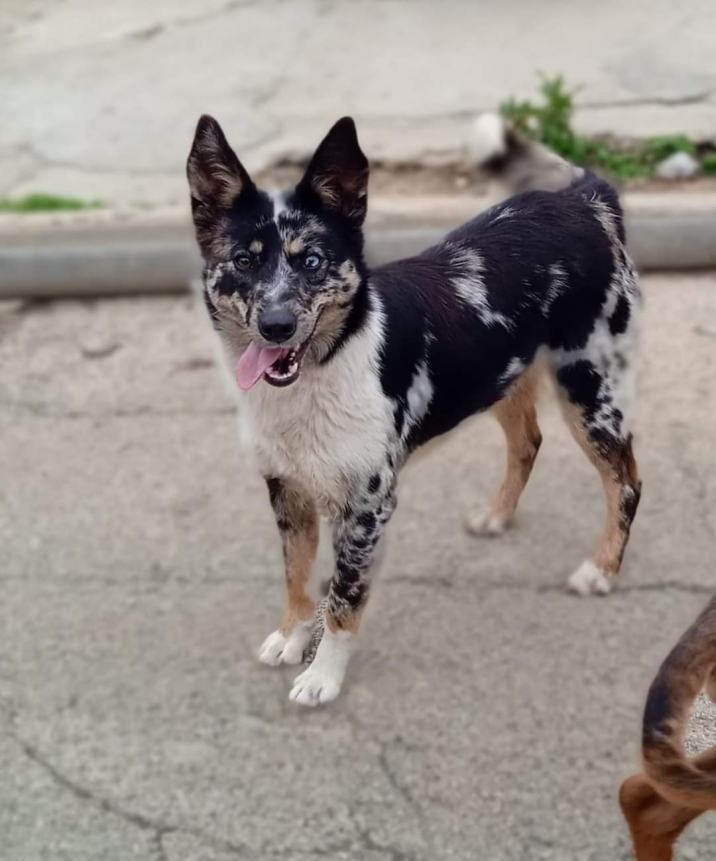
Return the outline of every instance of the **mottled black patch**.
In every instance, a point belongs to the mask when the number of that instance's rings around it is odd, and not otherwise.
[[[360,286],[352,298],[349,311],[345,321],[326,354],[321,359],[321,364],[327,364],[349,340],[353,336],[362,329],[368,312],[370,308],[370,298],[365,281],[362,281]]]
[[[392,490],[369,502],[365,495],[366,487],[356,488],[355,502],[351,516],[343,516],[334,526],[334,544],[336,567],[329,591],[327,608],[334,622],[340,627],[348,625],[353,615],[365,602],[369,586],[375,547],[395,505]],[[392,488],[393,482],[385,481],[384,486]]]
[[[425,350],[426,311],[421,298],[421,292],[416,279],[430,277],[413,258],[378,270],[377,285],[380,289],[383,305],[389,321],[381,358],[381,384],[384,392],[396,402],[394,414],[396,430],[400,434],[403,428],[404,414],[407,407],[406,397],[418,363],[423,358]]]
[[[613,313],[609,318],[609,326],[611,334],[615,336],[623,333],[626,331],[630,316],[630,306],[628,301],[625,296],[620,295]]]
[[[667,676],[662,668],[650,687],[646,702],[643,720],[643,745],[658,743],[662,734],[668,730],[668,722],[673,714],[673,705]]]
[[[403,433],[405,424],[405,416],[406,408],[405,397],[401,395],[395,403],[394,412],[394,426],[398,437],[401,437]]]
[[[367,585],[357,582],[357,576],[354,580],[353,575],[350,569],[342,574],[339,579],[335,580],[332,585],[329,597],[329,607],[331,607],[333,602],[337,599],[353,611],[357,610],[364,602],[367,592]],[[343,613],[336,613],[332,613],[336,624],[339,628],[343,628],[348,620],[348,617]]]
[[[557,373],[557,380],[563,388],[571,402],[583,406],[591,415],[595,412],[599,404],[599,390],[602,382],[602,378],[591,361],[585,360],[580,360],[559,369]]]
[[[278,503],[282,491],[283,485],[280,479],[273,477],[268,477],[265,479],[269,495],[271,505],[275,508]]]
[[[250,290],[249,285],[242,279],[238,277],[236,272],[232,271],[228,271],[222,273],[216,282],[214,288],[220,295],[227,296],[238,294],[242,296],[246,296]]]
[[[372,532],[375,528],[376,524],[376,516],[371,512],[361,512],[357,519],[358,524],[368,533]]]
[[[370,478],[368,484],[368,492],[371,494],[375,494],[380,488],[381,482],[381,478],[379,473],[374,473]]]
[[[282,533],[295,529],[296,524],[291,521],[285,496],[285,488],[283,483],[280,479],[274,478],[267,478],[266,482],[269,494],[270,503],[274,512],[276,522],[279,529]]]
[[[601,388],[604,378],[589,360],[581,359],[558,370],[556,376],[568,399],[579,408],[582,414],[582,422],[592,441],[603,456],[613,460],[622,458],[624,442],[622,428],[624,417],[622,410],[615,405],[611,399],[608,388]]]
[[[207,311],[210,317],[212,324],[215,329],[219,329],[218,319],[219,321],[219,315],[217,310],[210,298],[205,287],[202,292],[202,296]]]
[[[641,493],[641,484],[627,486],[623,491],[620,500],[620,518],[623,525],[628,529],[634,519],[640,501]]]

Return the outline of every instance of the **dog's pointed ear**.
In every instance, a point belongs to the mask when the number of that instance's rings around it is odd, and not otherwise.
[[[362,223],[366,215],[369,166],[368,161],[360,148],[353,118],[345,117],[336,122],[316,150],[299,185],[300,189],[307,189],[317,196],[327,209],[340,213],[359,227]]]
[[[187,174],[192,198],[198,203],[213,208],[229,208],[241,194],[254,187],[247,172],[228,143],[219,123],[212,116],[202,115],[198,122],[191,150],[187,162]]]

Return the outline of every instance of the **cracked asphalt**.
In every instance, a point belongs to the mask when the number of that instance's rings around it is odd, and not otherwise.
[[[204,112],[215,113],[252,172],[281,161],[306,157],[332,122],[349,112],[357,118],[364,148],[374,161],[448,164],[463,157],[468,125],[476,111],[493,110],[507,97],[533,98],[539,73],[563,74],[576,91],[578,130],[632,137],[685,133],[697,140],[714,139],[716,83],[713,49],[716,8],[711,0],[642,0],[583,3],[481,3],[453,0],[447,5],[424,0],[290,0],[177,0],[149,3],[141,0],[103,5],[100,27],[93,0],[4,0],[0,6],[0,102],[13,121],[0,125],[0,195],[9,196],[41,191],[101,200],[108,204],[168,204],[185,201],[184,164],[197,117]]]
[[[645,492],[626,559],[623,588],[607,599],[580,600],[564,593],[560,584],[591,548],[602,524],[599,480],[562,425],[548,390],[542,398],[541,421],[545,441],[514,530],[500,540],[475,540],[460,528],[464,510],[489,496],[500,476],[503,453],[498,429],[488,417],[465,426],[449,442],[403,474],[386,565],[375,587],[344,693],[335,704],[312,712],[294,706],[286,699],[296,669],[267,669],[253,657],[264,636],[275,627],[282,601],[281,555],[264,488],[239,442],[230,399],[212,362],[212,339],[202,314],[188,296],[0,305],[0,596],[0,860],[5,861],[203,861],[335,859],[339,861],[603,861],[628,858],[627,838],[615,804],[618,782],[636,767],[642,697],[659,662],[714,589],[716,462],[713,449],[716,402],[716,275],[645,278],[647,304],[636,447]],[[687,834],[680,859],[712,857],[716,817],[703,817]],[[690,742],[697,748],[716,741],[713,709],[701,703]],[[316,582],[330,567],[323,547]]]

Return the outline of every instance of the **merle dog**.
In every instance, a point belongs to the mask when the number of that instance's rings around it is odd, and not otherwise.
[[[318,545],[318,514],[327,515],[332,526],[336,565],[321,614],[324,631],[313,662],[297,678],[289,697],[308,706],[332,700],[339,692],[367,596],[378,544],[395,507],[397,474],[413,450],[474,414],[491,408],[504,430],[508,448],[506,477],[488,511],[470,518],[469,527],[478,534],[497,534],[509,524],[542,440],[534,408],[537,367],[546,367],[556,381],[569,427],[602,478],[607,502],[606,525],[596,553],[570,576],[568,587],[580,594],[608,592],[619,570],[640,491],[629,426],[635,322],[640,303],[636,273],[626,252],[622,213],[615,192],[606,182],[519,138],[494,119],[482,124],[493,137],[480,159],[525,191],[482,213],[418,256],[369,270],[364,260],[362,225],[366,214],[368,167],[351,118],[339,119],[318,147],[298,185],[287,193],[269,194],[257,188],[212,117],[199,120],[187,167],[196,235],[205,264],[203,273],[205,302],[237,378],[283,544],[288,604],[279,628],[262,644],[260,659],[269,664],[300,663],[312,634],[314,603],[305,590]]]

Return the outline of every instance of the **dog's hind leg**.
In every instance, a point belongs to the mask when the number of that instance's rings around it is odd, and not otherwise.
[[[259,651],[259,660],[270,665],[301,663],[305,649],[310,640],[313,620],[314,603],[307,593],[306,588],[317,552],[319,533],[317,513],[313,502],[298,490],[275,478],[268,478],[267,483],[271,503],[282,539],[287,593],[287,605],[280,627],[266,638]]]
[[[563,394],[562,405],[564,416],[575,439],[599,473],[602,480],[606,501],[606,521],[595,555],[584,563],[569,577],[567,585],[570,591],[580,595],[608,594],[620,569],[632,522],[640,499],[641,485],[632,449],[632,436],[625,426],[625,417],[616,393],[616,388],[606,376],[599,374],[592,363],[582,359],[558,369],[556,377]]]
[[[537,383],[536,372],[532,368],[523,374],[505,397],[492,407],[492,411],[503,430],[507,445],[507,463],[505,476],[499,489],[487,510],[479,510],[467,516],[466,525],[469,532],[483,536],[495,536],[504,532],[513,517],[520,497],[528,480],[542,440],[535,407]]]
[[[619,800],[622,811],[631,831],[635,851],[636,861],[672,861],[675,842],[689,823],[706,811],[698,808],[686,808],[665,799],[652,787],[644,773],[640,772],[624,781],[619,792]],[[716,748],[711,748],[693,759],[694,772],[716,772]]]
[[[701,810],[683,808],[673,804],[660,796],[643,774],[639,772],[623,782],[619,795],[619,800],[622,811],[631,832],[636,861],[672,861],[674,854],[674,844],[687,825],[701,814]]]

